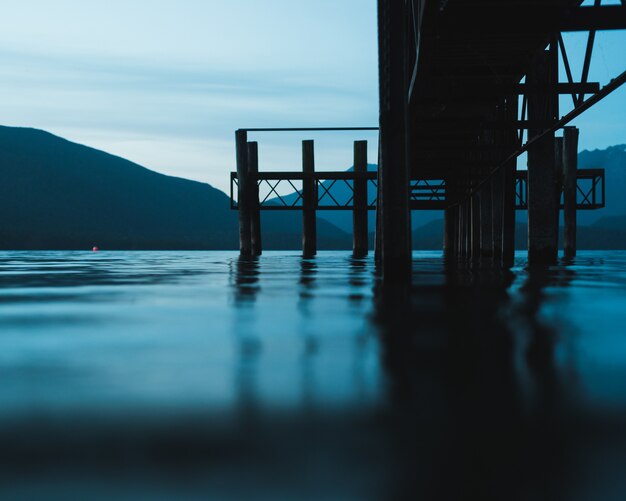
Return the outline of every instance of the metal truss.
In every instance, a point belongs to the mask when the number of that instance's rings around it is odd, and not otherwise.
[[[377,172],[369,172],[358,175],[353,172],[316,172],[312,176],[316,182],[317,203],[316,210],[353,210],[354,188],[354,180],[366,178],[368,183],[368,210],[376,210]],[[310,177],[301,172],[267,172],[258,174],[257,185],[265,188],[265,195],[259,201],[260,210],[302,210],[302,188],[297,184]],[[445,179],[414,179],[410,181],[410,205],[412,210],[442,210],[456,202],[448,197]],[[592,210],[605,208],[605,169],[578,169],[577,174],[577,210]],[[516,175],[515,206],[517,210],[528,210],[528,184],[527,171],[517,171]],[[231,209],[237,210],[236,189],[238,185],[236,172],[231,172]],[[285,189],[294,190],[287,195],[281,194]]]
[[[593,210],[600,209],[605,207],[605,173],[604,169],[579,169],[577,172],[577,202],[576,206],[577,210]],[[515,195],[515,206],[517,210],[528,210],[528,184],[527,171],[517,171],[516,176]],[[563,209],[563,203],[561,199],[559,208]]]
[[[257,184],[264,196],[259,199],[259,209],[264,210],[303,210],[303,192],[301,184],[303,180],[313,177],[315,181],[316,199],[316,210],[353,210],[354,190],[354,181],[358,179],[367,179],[368,210],[376,210],[376,195],[378,188],[377,172],[369,172],[362,174],[356,174],[352,172],[315,172],[312,176],[299,172],[264,172],[258,174]],[[238,183],[236,172],[231,172],[231,209],[237,209],[237,202],[236,198]],[[291,191],[285,196],[285,191]]]

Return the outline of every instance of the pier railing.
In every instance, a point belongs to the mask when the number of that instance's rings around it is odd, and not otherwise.
[[[259,172],[256,176],[256,182],[259,192],[264,194],[259,198],[259,210],[270,211],[300,211],[304,209],[304,200],[303,185],[305,181],[312,181],[315,186],[315,210],[351,211],[354,209],[354,182],[363,179],[367,182],[367,210],[376,210],[378,183],[376,172],[361,172],[347,171],[306,173],[302,172]],[[418,179],[413,179],[410,183],[410,204],[412,210],[442,210],[455,201],[449,199],[446,190],[446,180],[434,176]],[[605,169],[578,169],[577,174],[577,210],[597,210],[605,207]],[[520,170],[516,172],[516,210],[528,210],[528,182],[527,171]],[[231,199],[231,209],[238,210],[238,179],[237,172],[231,172],[230,195]],[[292,191],[285,195],[286,190]]]
[[[358,128],[327,128],[241,129],[236,132],[237,172],[231,172],[230,195],[232,210],[239,210],[240,234],[240,248],[243,255],[261,255],[261,211],[301,211],[303,215],[303,255],[309,257],[315,255],[317,247],[316,211],[352,211],[354,228],[354,254],[359,257],[368,253],[368,211],[379,210],[379,174],[375,171],[368,171],[367,150],[367,141],[355,141],[353,170],[332,172],[316,171],[315,164],[314,141],[308,140],[302,141],[302,170],[288,172],[268,171],[259,171],[258,142],[248,141],[248,132],[291,132],[376,131],[377,128],[362,127]],[[459,192],[455,175],[444,170],[431,169],[410,180],[408,188],[410,210],[444,210],[459,203]],[[575,177],[576,199],[575,210],[593,210],[605,207],[605,169],[577,169]],[[515,175],[515,210],[528,210],[528,171],[518,170]],[[448,178],[453,185],[448,186]]]
[[[593,210],[600,209],[605,207],[605,169],[594,168],[592,169],[578,169],[576,173],[576,210]],[[527,171],[517,171],[516,176],[516,190],[515,205],[517,210],[528,210],[528,175]],[[560,209],[564,209],[563,196],[561,192]]]

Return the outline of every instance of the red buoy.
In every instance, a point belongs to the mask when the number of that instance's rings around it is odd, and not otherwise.
[[[99,250],[100,249],[96,246],[95,245],[92,249],[93,252],[98,252]]]

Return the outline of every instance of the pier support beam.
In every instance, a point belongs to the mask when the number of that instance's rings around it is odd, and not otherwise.
[[[460,259],[464,257],[464,238],[465,210],[464,212],[465,202],[462,200],[457,208],[458,213],[457,238],[457,257]]]
[[[480,201],[480,196],[476,193],[470,197],[471,221],[471,259],[474,261],[478,261],[481,255],[481,231],[482,219]]]
[[[356,258],[365,257],[368,253],[368,192],[367,194],[368,180],[364,177],[361,179],[355,178],[354,182],[353,213],[353,256]],[[361,174],[365,176],[367,172],[367,141],[354,141],[354,171],[356,175]]]
[[[458,232],[457,227],[458,222],[457,220],[458,210],[455,208],[447,208],[444,213],[444,240],[443,244],[444,254],[445,258],[453,258],[456,254],[456,244]]]
[[[378,266],[382,265],[382,244],[383,240],[382,235],[382,181],[382,175],[380,167],[381,162],[380,141],[379,137],[378,165],[377,174],[377,186],[375,220],[375,233],[374,246],[375,262]]]
[[[383,237],[382,262],[383,280],[397,282],[410,282],[411,274],[411,242],[409,196],[409,163],[407,159],[407,110],[408,88],[406,74],[406,32],[405,3],[394,0],[378,0],[379,36],[379,50],[380,136],[381,160],[380,165],[382,186],[381,194]]]
[[[491,181],[488,181],[479,192],[480,208],[480,255],[482,258],[489,259],[493,257],[493,222],[492,199]]]
[[[449,259],[456,257],[458,257],[458,238],[459,232],[458,228],[459,222],[459,213],[458,206],[455,205],[446,209],[444,213],[444,243],[443,241],[444,256]],[[454,203],[458,200],[458,196],[456,184],[449,177],[446,181],[446,201],[450,204]]]
[[[249,204],[251,237],[251,254],[254,256],[260,256],[262,252],[261,221],[259,196],[258,173],[258,142],[248,142],[248,149],[249,196],[250,200]]]
[[[248,256],[252,255],[251,238],[250,199],[250,190],[248,160],[248,152],[247,131],[243,130],[236,130],[236,155],[237,167],[238,189],[239,236],[240,256]]]
[[[563,190],[563,173],[564,169],[563,162],[563,137],[555,137],[554,140],[555,176],[554,193],[556,204],[555,218],[557,227],[557,232],[559,232],[560,224],[560,207],[561,197]],[[558,256],[558,241],[559,233],[557,233],[557,258]]]
[[[463,259],[468,260],[471,256],[471,200],[468,196],[463,203],[463,224],[462,233],[463,237],[462,248],[462,255]]]
[[[517,160],[515,159],[507,163],[503,168],[504,179],[503,198],[502,231],[502,260],[503,266],[508,268],[513,266],[515,253],[516,214],[515,206],[516,190],[516,182]]]
[[[314,150],[314,140],[305,140],[302,144],[303,166],[303,172],[305,175],[303,181],[303,257],[310,258],[316,255],[317,251],[316,211],[317,203],[316,182],[313,176],[315,171]]]
[[[528,259],[530,265],[549,265],[556,262],[558,247],[557,201],[555,195],[556,190],[554,133],[544,135],[528,149]],[[555,84],[558,68],[553,62],[553,49],[542,52],[535,60],[527,76],[527,83],[546,90],[528,94],[528,116],[530,121],[546,121],[555,120],[558,112],[558,97],[555,92],[550,92],[550,87]],[[542,128],[528,131],[531,138],[542,132]]]
[[[577,213],[576,209],[577,191],[577,157],[579,130],[575,127],[565,127],[563,141],[563,181],[564,203],[564,257],[568,259],[574,258],[576,254],[577,224]]]
[[[461,207],[462,219],[461,234],[462,238],[460,252],[460,256],[461,260],[466,260],[470,257],[471,253],[471,238],[470,234],[469,229],[471,229],[471,200],[463,200]]]
[[[503,213],[504,187],[505,171],[501,169],[494,176],[491,183],[492,201],[492,213],[493,235],[493,259],[496,264],[501,263],[503,246]]]
[[[502,207],[502,262],[503,266],[508,268],[513,266],[514,262],[515,248],[516,214],[515,206],[516,198],[516,182],[517,160],[516,158],[509,161],[502,169],[503,177],[503,187],[502,192],[503,196]],[[504,114],[508,120],[518,120],[519,106],[518,96],[514,95],[506,98],[504,105]],[[505,139],[505,144],[510,145],[511,149],[515,150],[519,143],[519,139],[517,135],[517,130],[512,130]]]

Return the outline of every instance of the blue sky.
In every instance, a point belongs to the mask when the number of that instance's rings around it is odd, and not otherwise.
[[[123,156],[160,172],[205,181],[225,190],[234,159],[234,130],[239,127],[377,125],[376,0],[318,0],[309,3],[290,0],[54,0],[22,0],[5,4],[0,19],[0,124],[35,127]],[[375,134],[329,136],[293,134],[259,136],[261,169],[299,168],[300,138],[316,138],[319,168],[343,168],[351,164],[351,140],[365,138],[371,141],[370,155],[375,153]],[[581,147],[594,148],[626,142],[626,93],[624,89],[576,121],[581,128]],[[591,77],[604,83],[626,68],[626,33],[601,33],[598,40]],[[575,59],[581,59],[585,40],[579,35],[566,38]]]

